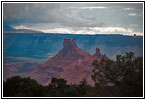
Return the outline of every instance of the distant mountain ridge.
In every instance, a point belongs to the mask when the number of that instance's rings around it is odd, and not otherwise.
[[[29,29],[16,29],[8,25],[3,25],[3,33],[43,33],[43,32]]]

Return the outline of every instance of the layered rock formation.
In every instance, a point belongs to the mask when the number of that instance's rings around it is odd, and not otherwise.
[[[63,48],[53,57],[47,61],[43,64],[42,63],[41,68],[38,68],[33,71],[27,75],[37,80],[40,84],[46,85],[49,84],[50,81],[52,77],[58,77],[63,78],[67,80],[68,84],[79,84],[82,79],[86,79],[88,84],[93,85],[95,84],[91,78],[91,74],[93,67],[92,68],[92,63],[96,58],[96,60],[100,60],[102,57],[106,57],[107,58],[106,56],[100,54],[100,50],[97,48],[96,47],[96,52],[93,56],[80,49],[76,44],[76,41],[75,36],[72,40],[70,39],[64,39],[63,46]]]

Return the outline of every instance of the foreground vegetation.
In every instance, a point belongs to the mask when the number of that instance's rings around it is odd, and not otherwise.
[[[9,78],[5,83],[4,81],[3,89],[3,93],[4,97],[88,97],[92,96],[97,97],[107,97],[111,96],[118,97],[138,97],[143,96],[143,61],[142,57],[134,57],[134,53],[130,52],[123,55],[125,56],[117,55],[116,61],[115,61],[108,59],[101,59],[101,61],[94,61],[93,64],[94,67],[93,72],[91,76],[95,83],[94,87],[89,86],[84,78],[79,85],[67,85],[67,81],[61,78],[57,79],[58,78],[52,78],[51,83],[47,86],[43,86],[39,84],[34,80],[29,78],[22,78],[18,76],[13,77]]]

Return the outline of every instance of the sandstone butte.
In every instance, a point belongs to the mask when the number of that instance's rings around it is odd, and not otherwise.
[[[76,45],[76,40],[74,36],[73,39],[64,39],[63,46],[63,48],[53,57],[49,59],[49,60],[42,64],[40,68],[37,68],[33,71],[29,73],[27,73],[27,76],[29,76],[34,79],[38,81],[38,83],[42,84],[43,85],[48,85],[50,82],[52,77],[62,78],[66,79],[68,84],[78,84],[84,79],[86,79],[87,83],[92,86],[94,86],[94,83],[91,77],[91,75],[93,68],[92,64],[94,60],[101,60],[102,57],[109,59],[104,55],[101,55],[100,50],[99,48],[96,48],[96,53],[93,55],[91,55],[86,52],[82,50]]]

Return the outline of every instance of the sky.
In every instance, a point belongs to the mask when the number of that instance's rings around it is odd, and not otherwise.
[[[86,3],[3,3],[3,23],[12,27],[16,29],[29,29],[41,31],[47,33],[58,33],[77,34],[116,34],[131,35],[135,34],[139,35],[143,35],[143,4],[141,3],[113,3],[90,2]]]

